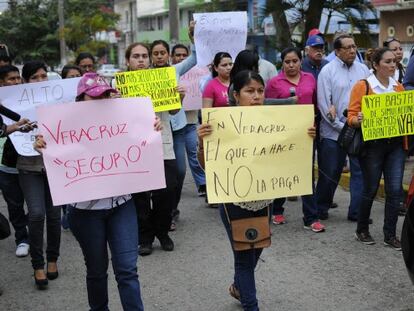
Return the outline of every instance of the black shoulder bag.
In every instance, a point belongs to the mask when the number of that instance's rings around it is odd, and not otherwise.
[[[347,154],[356,156],[361,155],[364,145],[363,137],[361,128],[354,128],[349,126],[346,121],[338,137],[337,141],[340,147],[345,150]],[[363,80],[366,84],[366,96],[369,92],[369,85],[367,80]],[[347,108],[344,112],[344,116],[347,117]]]

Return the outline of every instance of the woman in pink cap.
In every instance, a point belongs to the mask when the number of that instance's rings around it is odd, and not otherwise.
[[[118,286],[121,302],[124,310],[144,311],[140,290],[140,285],[137,272],[138,244],[138,230],[136,210],[130,194],[118,196],[71,204],[68,213],[68,221],[70,229],[80,245],[84,256],[87,273],[86,277],[89,305],[91,310],[108,310],[108,293],[107,272],[109,260],[108,255],[108,245],[111,252],[112,264]],[[104,79],[95,73],[85,73],[78,85],[76,101],[85,101],[110,98],[112,93],[118,93],[115,89],[111,88]],[[40,151],[47,146],[42,137],[38,137],[35,143],[35,148]],[[160,119],[156,118],[153,129],[160,132],[161,128]]]

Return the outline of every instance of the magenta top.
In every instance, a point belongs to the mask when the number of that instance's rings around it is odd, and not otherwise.
[[[298,104],[313,104],[316,108],[316,88],[317,84],[315,79],[311,73],[301,71],[299,80],[298,85],[291,83],[286,77],[282,70],[279,74],[268,81],[266,86],[265,93],[265,98],[287,98],[291,97],[291,89],[294,89],[295,94],[298,98]]]
[[[219,77],[216,77],[208,82],[207,86],[206,86],[202,95],[203,98],[206,98],[213,99],[213,107],[227,107],[228,105],[228,86],[222,84],[218,78]]]

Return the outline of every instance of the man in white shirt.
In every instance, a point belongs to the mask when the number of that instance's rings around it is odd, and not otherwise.
[[[320,141],[318,157],[319,176],[316,189],[316,197],[320,215],[320,219],[328,219],[328,211],[332,204],[333,199],[345,161],[346,153],[337,142],[338,136],[344,125],[346,118],[343,114],[344,110],[348,107],[351,89],[357,81],[368,77],[370,73],[368,69],[365,65],[355,61],[357,49],[353,37],[349,35],[345,34],[340,36],[334,41],[334,45],[336,57],[328,64],[322,68],[318,78],[318,107],[321,113],[322,120],[320,126]],[[363,184],[361,171],[357,157],[350,156],[350,164],[351,174],[350,189],[351,197],[348,214],[348,220],[352,221],[356,221],[361,198]]]

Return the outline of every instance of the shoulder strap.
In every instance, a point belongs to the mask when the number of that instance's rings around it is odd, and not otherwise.
[[[366,94],[364,95],[368,95],[369,91],[369,84],[367,80],[368,79],[363,79],[360,81],[364,81],[366,86]]]

